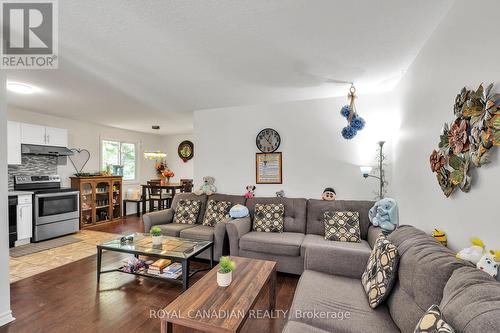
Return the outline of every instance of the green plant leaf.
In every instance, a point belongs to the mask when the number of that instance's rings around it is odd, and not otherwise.
[[[455,155],[451,155],[449,158],[449,164],[453,169],[458,170],[463,168],[464,161],[459,157]]]
[[[458,185],[462,182],[464,178],[464,174],[462,170],[456,170],[452,172],[450,176],[450,179],[453,185]]]
[[[496,115],[493,119],[492,124],[492,128],[496,130],[500,130],[500,115]]]

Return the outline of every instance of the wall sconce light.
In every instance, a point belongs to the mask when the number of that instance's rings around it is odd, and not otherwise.
[[[378,198],[381,199],[384,197],[385,186],[387,183],[385,179],[385,172],[383,167],[384,165],[385,156],[383,153],[383,145],[386,143],[383,141],[378,142],[379,147],[377,161],[378,159],[378,168],[379,176],[370,174],[373,168],[369,166],[360,166],[360,170],[364,178],[370,177],[375,178],[379,180],[379,191]]]

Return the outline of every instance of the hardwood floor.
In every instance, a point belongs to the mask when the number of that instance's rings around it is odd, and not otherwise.
[[[160,332],[160,319],[156,318],[156,311],[163,308],[181,294],[183,288],[177,284],[118,273],[102,274],[100,286],[96,285],[96,257],[92,256],[11,284],[11,301],[13,314],[17,320],[0,328],[0,332],[38,332],[42,333],[53,332]],[[289,310],[299,277],[292,275],[278,274],[277,297],[277,310]],[[286,320],[282,314],[278,318],[248,319],[241,332],[281,332]],[[142,219],[134,216],[130,216],[118,222],[93,228],[92,230],[119,233],[142,231]],[[126,255],[108,252],[103,255],[103,269],[116,267],[116,263]],[[268,302],[265,295],[256,305],[256,309],[266,309]],[[194,332],[174,325],[174,332]],[[206,273],[202,272],[195,275],[192,280],[193,284]],[[192,267],[205,267],[207,263],[195,262]]]

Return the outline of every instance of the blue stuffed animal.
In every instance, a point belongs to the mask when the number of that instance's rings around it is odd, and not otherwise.
[[[371,222],[374,226],[378,226],[382,229],[383,233],[387,235],[396,229],[399,225],[398,206],[396,200],[389,198],[384,198],[375,203],[375,205],[369,210],[369,218]]]

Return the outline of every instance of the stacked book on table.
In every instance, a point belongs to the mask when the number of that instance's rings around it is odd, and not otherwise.
[[[182,265],[179,263],[172,263],[172,261],[167,259],[159,259],[149,265],[147,272],[149,274],[155,275],[167,278],[178,278],[182,273]]]

